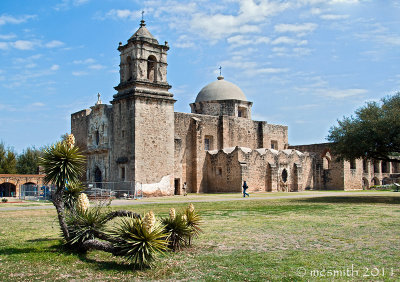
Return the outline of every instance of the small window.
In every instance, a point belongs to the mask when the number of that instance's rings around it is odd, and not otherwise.
[[[204,147],[206,151],[213,150],[213,137],[211,136],[205,136],[204,143]]]
[[[120,168],[121,178],[122,181],[125,181],[125,166],[124,166]]]
[[[133,67],[133,62],[130,56],[128,56],[127,59],[127,63],[128,67],[127,71],[126,80],[128,81],[132,79]]]
[[[121,133],[123,139],[125,136],[125,130],[124,131],[123,129]]]
[[[95,133],[96,141],[96,145],[99,145],[100,139],[100,135],[98,130],[97,129]]]
[[[222,174],[222,168],[218,167],[216,170],[216,174],[219,176],[223,175]]]
[[[247,117],[247,109],[244,107],[239,107],[238,110],[238,117],[248,118]]]
[[[382,173],[388,173],[389,171],[389,167],[387,162],[386,161],[382,161],[381,165],[382,167]]]
[[[379,162],[378,161],[374,161],[373,166],[374,173],[379,173]]]
[[[151,82],[155,82],[156,80],[156,63],[157,65],[156,58],[152,55],[148,57],[147,68],[147,79],[151,80],[149,81]]]
[[[365,158],[363,161],[363,171],[364,173],[368,173],[368,162]]]
[[[271,143],[271,149],[279,150],[278,149],[278,142],[276,140],[272,140]]]
[[[357,160],[354,159],[350,160],[350,169],[356,169],[356,161]]]

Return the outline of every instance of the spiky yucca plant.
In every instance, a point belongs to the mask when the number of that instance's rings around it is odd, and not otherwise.
[[[84,210],[85,209],[77,209],[67,215],[67,221],[68,229],[70,236],[66,244],[81,251],[82,244],[86,241],[91,240],[97,238],[106,236],[104,232],[105,226],[109,219],[108,214],[103,211],[103,206],[97,206],[92,208]]]
[[[187,240],[190,235],[190,229],[185,218],[185,214],[179,213],[176,214],[174,209],[171,209],[169,217],[162,218],[162,224],[165,225],[164,230],[169,234],[168,239],[169,244],[169,248],[173,250],[173,251],[180,250],[183,246],[187,244]]]
[[[191,244],[192,238],[199,236],[199,235],[202,231],[200,227],[201,223],[202,223],[200,215],[196,212],[193,204],[192,203],[185,209],[184,213],[186,217],[186,223],[190,230],[189,240],[188,241],[189,245]]]
[[[64,237],[68,242],[69,236],[68,227],[65,220],[64,201],[64,197],[65,187],[67,183],[71,184],[79,182],[80,177],[84,171],[85,158],[79,150],[79,148],[74,146],[74,139],[72,134],[63,142],[59,142],[51,146],[44,149],[42,157],[40,159],[40,163],[46,175],[44,179],[45,183],[51,183],[57,186],[56,190],[52,195],[52,199],[53,203],[56,208],[60,226]]]
[[[122,219],[120,225],[111,231],[111,233],[116,239],[114,245],[117,255],[123,256],[137,267],[141,269],[145,267],[150,267],[157,254],[164,253],[168,248],[168,243],[166,239],[168,235],[164,231],[164,227],[157,222],[153,224],[151,215],[150,220],[146,222],[145,220],[138,217],[126,217]]]
[[[77,202],[79,196],[85,189],[85,187],[79,182],[76,183],[68,184],[64,192],[63,199],[65,206],[66,209],[71,210],[75,209],[75,206]]]

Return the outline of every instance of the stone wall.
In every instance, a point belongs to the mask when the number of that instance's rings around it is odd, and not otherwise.
[[[174,100],[169,100],[155,99],[144,97],[137,97],[135,100],[135,115],[134,119],[135,125],[134,149],[136,181],[147,185],[143,188],[143,192],[150,194],[173,195],[174,177],[174,115],[173,106]]]
[[[11,184],[15,186],[15,191],[13,191],[14,195],[13,194],[14,197],[18,197],[20,192],[20,186],[26,184],[31,184],[38,185],[39,187],[44,185],[44,179],[45,175],[41,174],[0,174],[0,185],[7,184]]]
[[[247,182],[250,192],[263,191],[302,191],[308,186],[313,185],[312,174],[312,165],[313,157],[309,154],[304,154],[298,151],[292,150],[288,150],[278,151],[264,148],[253,150],[242,147],[233,147],[220,150],[209,151],[207,155],[207,185],[211,192],[240,192],[243,181]],[[286,173],[285,177],[282,176]]]

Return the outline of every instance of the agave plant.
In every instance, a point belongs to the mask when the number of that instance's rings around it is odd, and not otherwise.
[[[165,231],[169,234],[168,238],[168,242],[169,248],[173,250],[173,251],[180,250],[183,246],[187,244],[187,240],[190,236],[191,229],[187,224],[186,215],[180,213],[176,214],[175,210],[171,208],[170,212],[170,216],[162,219],[162,223],[165,227],[164,226]]]
[[[108,214],[104,212],[102,206],[97,206],[90,209],[77,209],[67,215],[67,221],[68,229],[70,237],[66,244],[81,251],[83,242],[89,240],[93,240],[96,238],[104,238],[108,236],[104,232],[105,226],[109,219]]]
[[[186,217],[186,223],[190,230],[190,232],[188,244],[190,245],[193,237],[197,237],[202,231],[200,227],[201,223],[202,223],[200,215],[196,212],[194,207],[192,203],[185,209],[184,213]]]
[[[130,216],[122,219],[120,225],[111,231],[111,234],[115,237],[116,241],[114,245],[116,255],[124,256],[128,260],[134,263],[134,265],[141,269],[145,267],[150,267],[157,254],[164,253],[168,248],[168,243],[166,239],[168,235],[164,231],[164,227],[158,223],[153,221],[152,216],[147,215],[143,218]]]

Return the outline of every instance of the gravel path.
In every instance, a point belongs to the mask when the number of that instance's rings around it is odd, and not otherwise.
[[[209,196],[208,200],[205,196],[201,199],[194,199],[197,197],[188,197],[186,201],[186,199],[177,200],[173,200],[174,197],[170,197],[171,200],[158,200],[155,197],[153,202],[147,198],[145,201],[141,200],[126,200],[116,199],[111,202],[111,206],[143,205],[144,204],[156,204],[179,203],[192,202],[190,203],[203,202],[214,202],[237,201],[267,200],[274,199],[294,199],[303,198],[320,197],[343,196],[385,196],[400,195],[400,193],[380,192],[358,192],[354,193],[350,192],[311,192],[306,194],[300,194],[290,193],[290,195],[280,196],[256,196],[258,195],[253,193],[254,197],[250,197],[244,198],[239,193],[237,198],[232,197],[228,198],[224,198],[224,195],[222,194],[214,196]],[[39,206],[30,206],[24,207],[18,206],[0,207],[0,211],[34,210],[43,209],[54,209],[54,205],[43,205]],[[198,196],[201,197],[201,194]]]

